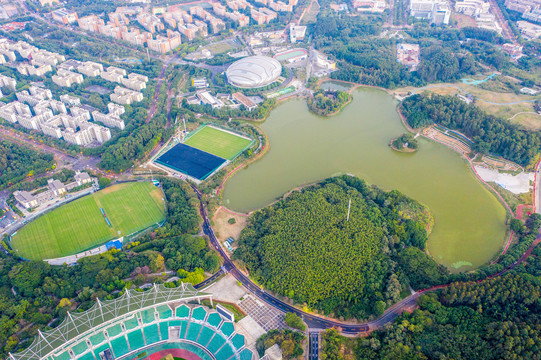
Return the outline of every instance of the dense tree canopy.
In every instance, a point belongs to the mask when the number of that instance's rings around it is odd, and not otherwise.
[[[24,146],[5,141],[0,142],[0,143],[0,189],[4,189],[8,186],[19,182],[28,176],[37,175],[53,168],[54,164],[54,160],[52,155],[39,152]]]
[[[457,283],[436,293],[432,293],[422,296],[418,302],[420,309],[403,315],[382,330],[372,333],[369,337],[360,339],[349,339],[340,337],[333,329],[324,334],[322,359],[365,359],[369,360],[386,359],[453,359],[457,360],[478,359],[490,360],[509,359],[541,359],[541,304],[539,300],[541,285],[538,279],[521,272],[515,272],[481,282]]]
[[[529,165],[541,149],[541,131],[525,131],[504,120],[485,113],[474,105],[466,103],[455,97],[434,95],[414,95],[405,99],[402,104],[402,111],[410,126],[417,128],[436,123],[461,132],[473,140],[473,150],[485,154],[493,154],[498,155],[522,165]]]
[[[334,312],[339,315],[365,318],[372,314],[380,313],[385,306],[397,300],[407,281],[402,271],[393,269],[398,265],[392,260],[402,246],[417,246],[424,249],[427,237],[425,228],[428,220],[425,208],[396,191],[384,192],[350,176],[325,180],[322,184],[306,188],[299,192],[294,192],[276,204],[253,214],[249,226],[242,231],[235,257],[243,261],[254,279],[271,290],[323,310],[327,313]],[[347,220],[349,199],[351,199],[350,216]]]

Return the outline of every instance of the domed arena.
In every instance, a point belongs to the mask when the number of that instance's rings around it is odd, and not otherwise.
[[[191,284],[183,284],[176,288],[167,288],[161,284],[142,292],[133,290],[129,290],[115,300],[97,300],[93,307],[84,312],[68,314],[63,322],[56,328],[39,334],[26,350],[8,355],[10,360],[135,360],[159,360],[167,356],[189,360],[250,360],[259,358],[247,347],[244,335],[237,332],[236,324],[214,309],[199,304],[203,299],[212,304],[212,295],[196,291]]]
[[[265,86],[277,80],[281,73],[282,67],[279,61],[270,57],[262,56],[251,56],[239,60],[230,65],[226,71],[227,78],[230,84],[237,87],[246,88],[257,88]]]

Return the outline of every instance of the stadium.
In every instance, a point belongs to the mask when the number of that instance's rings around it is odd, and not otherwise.
[[[160,153],[154,161],[155,164],[165,170],[180,173],[198,182],[206,179],[234,159],[255,142],[251,139],[242,135],[210,125],[204,125],[190,133],[183,143],[174,143],[172,147],[166,148],[164,152]]]
[[[95,305],[86,311],[78,313],[68,313],[62,324],[51,330],[39,333],[29,347],[23,351],[9,355],[9,360],[131,360],[135,359],[148,360],[158,360],[170,354],[175,358],[181,358],[187,360],[251,360],[258,357],[247,347],[244,336],[236,331],[234,323],[228,320],[216,311],[197,304],[204,299],[208,299],[212,302],[212,295],[196,291],[191,284],[183,284],[176,288],[167,288],[163,285],[156,285],[152,288],[143,292],[128,290],[121,296],[114,300],[97,301]]]
[[[231,64],[226,71],[226,75],[229,83],[236,87],[245,88],[256,88],[265,86],[277,80],[281,74],[282,68],[281,64],[277,60],[270,57],[262,56],[251,56],[239,60]]]
[[[165,200],[162,190],[149,182],[130,182],[111,186],[94,193],[67,203],[44,214],[31,221],[12,235],[10,242],[11,247],[23,258],[31,260],[37,260],[61,258],[92,249],[109,241],[121,237],[125,237],[159,224],[165,219]],[[71,263],[69,259],[65,259],[66,263]]]

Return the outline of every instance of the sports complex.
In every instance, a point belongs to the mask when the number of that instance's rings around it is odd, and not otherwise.
[[[68,313],[61,325],[51,330],[39,333],[29,347],[24,351],[9,355],[10,360],[111,360],[115,359],[130,360],[159,360],[169,354],[187,360],[252,360],[254,354],[246,346],[245,337],[236,331],[235,324],[216,311],[197,304],[203,299],[208,299],[212,302],[212,295],[196,291],[191,284],[182,284],[176,288],[167,288],[163,285],[156,285],[144,292],[129,290],[115,300],[98,300],[89,310],[79,313]]]
[[[273,58],[281,62],[284,61],[291,63],[299,61],[306,59],[308,54],[306,50],[301,48],[295,48],[297,49],[293,49],[282,52],[276,54]]]
[[[226,165],[249,147],[253,145],[254,141],[246,136],[242,135],[210,125],[204,125],[190,133],[183,143],[175,143],[163,151],[154,159],[154,163],[167,170],[180,173],[197,181],[201,181],[206,179],[221,168]]]
[[[51,259],[75,254],[103,244],[109,240],[127,236],[162,222],[165,218],[165,202],[162,190],[149,182],[133,182],[114,185],[61,206],[37,218],[26,225],[12,235],[10,243],[12,247],[21,257],[31,260]]]

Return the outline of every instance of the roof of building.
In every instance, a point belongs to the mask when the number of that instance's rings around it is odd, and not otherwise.
[[[232,85],[244,88],[255,88],[265,86],[275,81],[280,76],[282,68],[281,64],[276,60],[270,57],[264,56],[251,56],[239,60],[230,65],[226,72],[228,80]]]
[[[66,349],[71,348],[78,357],[76,346],[85,344],[83,339],[94,336],[99,336],[98,332],[106,326],[114,325],[108,328],[109,336],[113,337],[112,327],[121,327],[113,324],[117,321],[126,320],[135,313],[161,304],[166,305],[170,303],[185,300],[209,297],[206,293],[199,292],[190,284],[183,284],[179,287],[173,288],[166,288],[163,284],[155,285],[150,290],[142,292],[131,289],[115,300],[98,300],[89,310],[79,313],[70,313],[59,326],[51,330],[40,333],[26,350],[18,353],[10,354],[10,359],[35,360],[52,358],[51,354],[67,353]],[[171,309],[167,306],[163,306],[164,310],[171,314]]]

